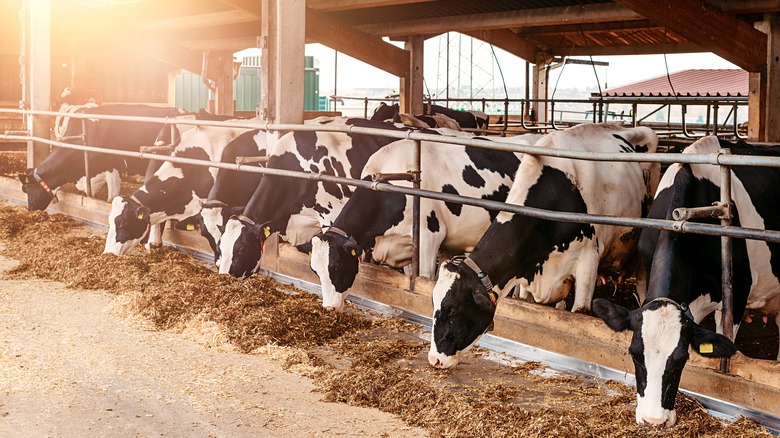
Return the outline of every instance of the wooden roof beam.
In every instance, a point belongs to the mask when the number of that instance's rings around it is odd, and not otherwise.
[[[643,55],[667,53],[667,54],[678,53],[689,53],[704,52],[709,51],[694,43],[684,42],[686,43],[658,45],[632,45],[610,46],[575,47],[576,48],[564,47],[549,50],[549,53],[554,56],[604,56],[627,55]]]
[[[351,0],[307,0],[306,3],[309,8],[324,12],[338,11],[380,7],[402,5],[416,3],[429,2],[432,0],[363,0],[359,1]]]
[[[532,63],[536,63],[535,56],[539,48],[535,45],[511,31],[506,29],[496,29],[492,30],[470,31],[462,33],[472,37],[491,44],[504,50],[520,58]]]
[[[408,74],[410,67],[410,56],[408,52],[382,40],[382,38],[367,34],[341,22],[328,17],[307,7],[306,20],[306,32],[307,42],[311,41],[320,43],[375,67],[399,77],[404,77]]]
[[[359,29],[373,35],[390,37],[412,35],[443,33],[450,31],[466,32],[490,29],[500,29],[536,26],[549,26],[563,23],[572,24],[640,20],[644,18],[640,14],[622,6],[610,3],[534,9],[446,17],[438,19],[425,19],[375,24],[360,26]]]
[[[158,30],[183,29],[195,29],[208,26],[231,24],[241,23],[249,21],[256,20],[255,16],[244,11],[238,10],[226,10],[219,12],[213,12],[195,15],[182,15],[174,17],[152,20],[145,20],[132,23],[135,28]]]
[[[756,29],[750,24],[731,15],[717,10],[704,4],[701,0],[658,0],[651,2],[644,0],[616,0],[616,2],[635,11],[643,16],[664,26],[691,41],[750,72],[760,72],[766,63],[767,43],[767,36]]]

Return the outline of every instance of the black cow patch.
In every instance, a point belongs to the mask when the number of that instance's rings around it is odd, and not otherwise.
[[[436,216],[435,211],[431,211],[430,215],[427,218],[427,226],[429,230],[433,233],[439,232],[440,228],[439,221],[437,217]]]
[[[316,142],[317,140],[317,133],[312,131],[297,131],[293,133],[296,149],[301,156],[305,159],[314,161],[313,158],[315,155],[317,148]]]
[[[476,170],[473,166],[469,165],[464,168],[462,173],[463,179],[466,183],[473,187],[478,188],[484,187],[486,183],[484,179]]]
[[[462,204],[455,203],[449,202],[445,202],[446,207],[449,209],[452,214],[456,216],[460,216],[462,209]],[[455,187],[450,184],[445,184],[441,190],[443,193],[447,193],[457,195],[459,195],[459,193]]]
[[[482,199],[496,201],[501,202],[505,202],[508,196],[510,189],[509,185],[502,184],[497,190],[492,193],[481,196]],[[491,222],[495,220],[500,211],[497,210],[487,209]]]
[[[478,170],[489,170],[497,173],[504,177],[514,178],[521,162],[516,155],[510,152],[471,147],[466,147],[465,151]]]

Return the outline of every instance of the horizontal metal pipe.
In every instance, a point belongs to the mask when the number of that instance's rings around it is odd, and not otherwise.
[[[673,211],[672,216],[675,221],[682,221],[700,218],[720,218],[727,214],[727,209],[722,204],[718,203],[718,205],[688,208],[678,208]]]
[[[267,163],[270,157],[266,156],[260,156],[256,157],[248,156],[240,156],[235,159],[236,164],[244,164],[263,163]]]
[[[342,184],[379,191],[415,195],[437,200],[459,203],[494,210],[498,210],[541,219],[570,222],[646,228],[679,232],[761,240],[780,243],[780,231],[765,230],[689,222],[685,222],[643,218],[616,217],[603,215],[548,211],[535,208],[494,201],[394,185],[385,183],[359,180],[316,173],[312,173],[200,160],[173,156],[163,156],[138,152],[110,150],[88,146],[74,145],[36,137],[34,140],[57,147],[115,155],[194,165],[303,179],[320,182],[328,182]],[[26,137],[5,136],[13,140],[28,140]]]
[[[724,165],[735,166],[757,166],[780,167],[780,157],[775,157],[744,155],[727,155],[719,153],[707,154],[628,153],[598,153],[559,149],[554,149],[484,140],[428,134],[412,131],[397,131],[374,128],[367,128],[354,126],[320,125],[275,124],[268,122],[237,122],[194,120],[178,120],[174,117],[161,118],[128,116],[84,115],[80,117],[170,124],[179,124],[280,131],[337,132],[383,136],[393,138],[440,142],[488,149],[580,160],[593,161],[632,162],[655,162],[669,164],[675,163]],[[66,115],[66,113],[27,110],[22,113],[38,115]],[[24,137],[20,140],[28,140],[30,137]],[[0,137],[10,139],[14,136]],[[20,110],[4,110],[19,112]]]
[[[173,147],[169,146],[141,146],[139,151],[146,153],[155,153],[162,152],[167,154],[173,151]]]
[[[411,172],[405,173],[377,173],[372,176],[373,181],[386,182],[395,180],[414,181],[416,180],[415,173]]]

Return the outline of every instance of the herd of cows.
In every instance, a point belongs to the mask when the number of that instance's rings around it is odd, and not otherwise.
[[[558,222],[423,198],[421,202],[420,274],[437,279],[433,292],[433,326],[428,356],[431,366],[444,369],[458,364],[458,353],[468,348],[491,327],[498,301],[510,295],[546,304],[562,302],[573,289],[575,311],[591,310],[615,331],[633,331],[629,352],[635,364],[637,390],[636,422],[670,426],[675,423],[674,400],[690,348],[706,357],[728,357],[737,351],[731,340],[698,324],[721,306],[720,238],[628,227]],[[337,184],[157,161],[148,162],[93,152],[89,165],[92,186],[107,184],[111,208],[105,252],[121,256],[140,244],[159,245],[165,221],[176,220],[178,229],[199,229],[213,250],[218,272],[244,278],[258,270],[265,240],[273,233],[311,255],[311,268],[321,280],[324,307],[340,310],[363,262],[381,263],[399,269],[411,264],[412,197]],[[630,217],[672,218],[674,208],[710,205],[719,199],[719,167],[675,163],[662,174],[657,163],[583,161],[445,144],[448,137],[476,137],[460,128],[485,128],[486,115],[436,107],[429,116],[398,115],[398,108],[382,104],[371,119],[333,117],[310,120],[306,124],[371,127],[397,131],[415,129],[441,136],[442,142],[422,141],[421,185],[424,189],[555,211]],[[368,180],[377,174],[406,172],[413,168],[415,147],[412,140],[333,131],[289,132],[272,142],[263,130],[180,125],[175,130],[152,123],[87,119],[85,124],[69,122],[61,134],[65,139],[85,139],[90,146],[137,151],[141,145],[171,145],[172,156],[233,163],[238,156],[267,157],[267,167]],[[733,240],[735,333],[745,309],[754,309],[780,319],[780,244],[751,240]],[[613,124],[585,124],[545,135],[531,134],[493,140],[553,149],[635,154],[655,151],[659,140],[650,128],[626,128]],[[780,185],[780,170],[773,168],[733,167],[734,225],[780,231],[780,197],[771,191]],[[80,152],[57,147],[38,167],[20,175],[30,210],[43,210],[55,199],[57,189],[67,183],[84,184],[84,159]],[[592,299],[599,276],[635,277],[642,305],[632,311],[604,299]],[[85,114],[221,119],[207,114],[183,114],[177,109],[132,105],[88,106],[72,109]],[[780,156],[780,147],[761,148],[705,136],[682,153],[712,153],[727,146],[735,154]],[[121,173],[145,174],[144,184],[129,196],[117,196]],[[442,253],[453,257],[438,265]]]

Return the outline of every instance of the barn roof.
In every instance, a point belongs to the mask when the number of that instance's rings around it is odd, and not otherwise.
[[[682,96],[732,96],[747,97],[749,93],[749,72],[739,69],[691,69],[671,73],[668,77],[665,75],[604,90],[601,96],[608,97],[629,97],[638,96],[661,97]],[[598,93],[593,93],[593,97],[598,97]]]

